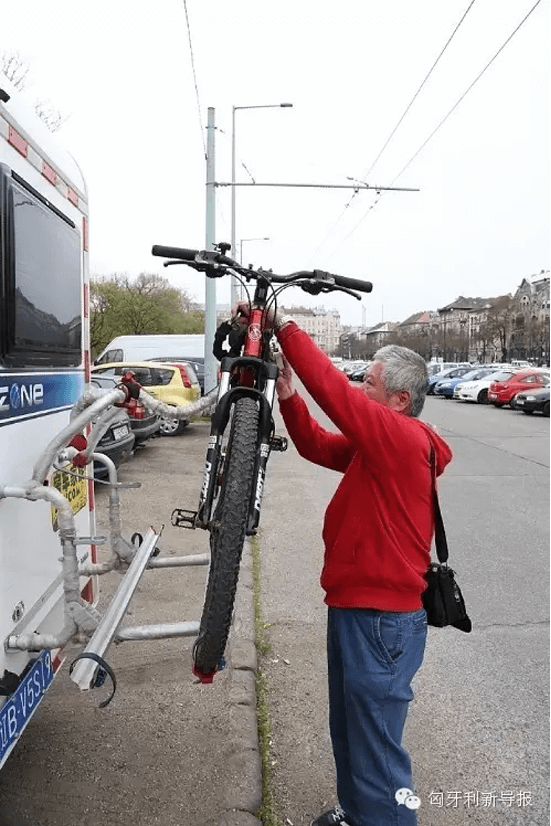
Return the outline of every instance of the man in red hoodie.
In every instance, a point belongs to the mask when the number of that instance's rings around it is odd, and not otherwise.
[[[292,319],[284,316],[274,324],[286,361],[277,383],[280,409],[290,436],[301,456],[317,464],[340,472],[344,475],[326,511],[323,532],[325,552],[321,581],[328,610],[327,648],[329,689],[329,722],[336,768],[338,806],[316,818],[310,826],[414,826],[420,800],[413,792],[410,759],[401,742],[409,703],[413,697],[411,682],[423,659],[427,625],[421,599],[434,531],[431,456],[438,476],[453,457],[447,443],[418,418],[424,403],[428,379],[425,360],[407,348],[390,345],[377,351],[361,388],[354,387]],[[340,433],[327,432],[311,416],[304,401],[293,388],[291,365],[311,396],[337,427]]]

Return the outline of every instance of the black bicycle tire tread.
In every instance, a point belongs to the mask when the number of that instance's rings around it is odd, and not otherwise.
[[[258,436],[259,412],[256,401],[247,397],[236,400],[228,447],[227,464],[224,476],[224,482],[217,506],[217,519],[221,524],[211,533],[211,560],[199,634],[193,650],[194,665],[204,674],[210,674],[216,669],[224,652],[230,628],[251,497]]]

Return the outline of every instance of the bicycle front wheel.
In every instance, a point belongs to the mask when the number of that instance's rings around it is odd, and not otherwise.
[[[211,560],[199,634],[193,649],[194,672],[202,681],[211,682],[225,649],[230,627],[251,498],[258,440],[259,418],[259,405],[253,398],[243,397],[235,402],[226,453],[219,497],[215,508],[211,533]]]

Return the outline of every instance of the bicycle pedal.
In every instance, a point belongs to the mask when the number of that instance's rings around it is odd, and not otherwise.
[[[287,450],[288,446],[288,438],[276,435],[271,438],[270,442],[270,446],[271,450],[276,451],[283,452]]]
[[[171,524],[174,526],[189,529],[195,529],[197,525],[197,520],[198,512],[182,509],[174,509],[171,515]]]

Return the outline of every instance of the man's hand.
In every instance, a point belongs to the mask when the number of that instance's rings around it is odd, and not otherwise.
[[[278,378],[276,384],[276,390],[279,400],[284,400],[290,398],[295,391],[292,385],[292,379],[293,373],[291,368],[283,353],[281,353],[281,357],[283,365],[280,369]]]
[[[246,301],[238,301],[232,308],[232,320],[236,320],[238,323],[246,325],[249,323],[250,309],[250,304]],[[276,313],[273,305],[264,310],[264,321],[266,329],[269,329],[273,328],[276,322]]]

